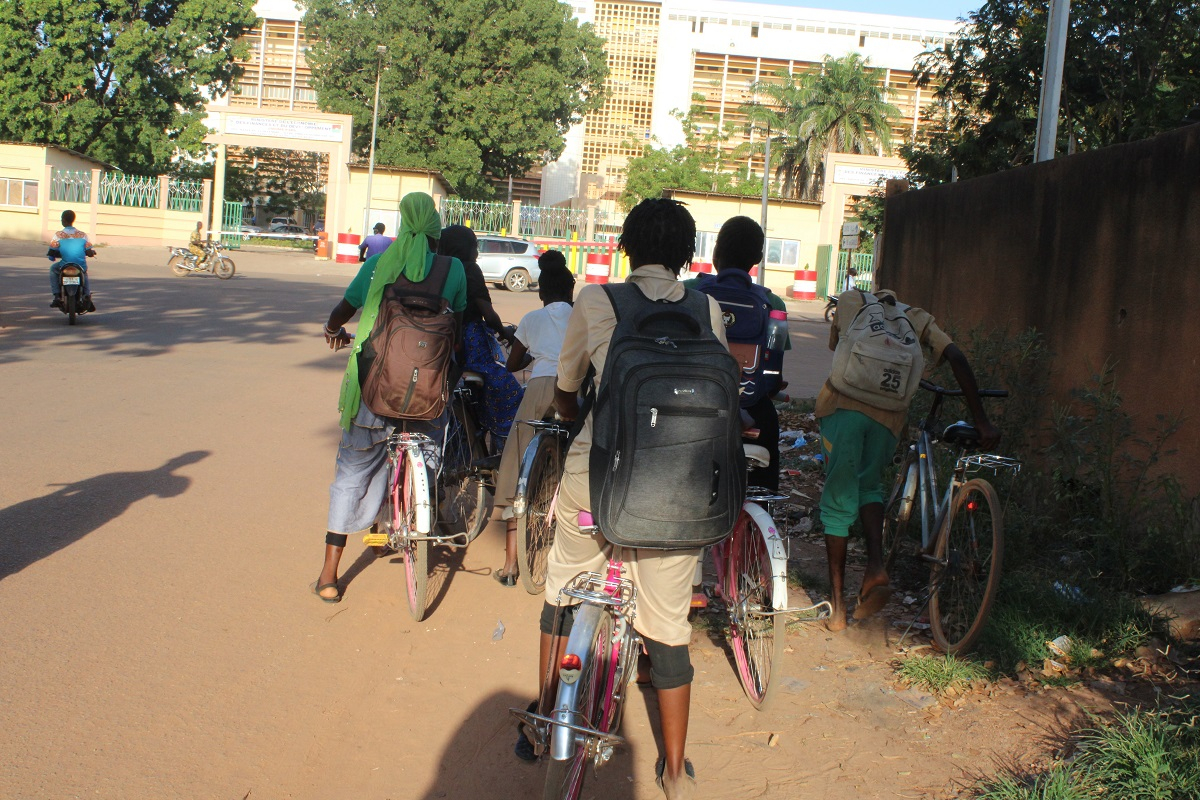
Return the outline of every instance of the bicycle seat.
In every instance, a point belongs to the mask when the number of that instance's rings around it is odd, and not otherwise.
[[[765,447],[753,444],[743,443],[744,453],[750,468],[765,468],[769,466],[770,460],[770,453]]]
[[[484,377],[482,373],[471,371],[463,371],[461,378],[464,385],[475,387],[482,387],[484,384]]]
[[[943,442],[954,445],[958,445],[968,449],[972,449],[978,447],[980,439],[979,431],[974,426],[962,421],[958,421],[948,426],[940,437]]]

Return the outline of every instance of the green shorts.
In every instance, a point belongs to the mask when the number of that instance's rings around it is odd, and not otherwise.
[[[850,527],[858,516],[860,507],[873,503],[882,503],[885,497],[882,483],[883,469],[891,462],[898,440],[884,425],[857,411],[840,409],[828,416],[820,418],[821,446],[825,461],[826,480],[820,503],[821,518],[826,534],[843,537],[848,536]]]

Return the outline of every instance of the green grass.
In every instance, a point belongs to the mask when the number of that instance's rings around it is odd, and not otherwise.
[[[916,687],[940,694],[952,687],[964,688],[979,680],[987,680],[991,677],[989,671],[981,664],[973,660],[947,655],[945,656],[912,656],[902,661],[897,669],[898,676]]]
[[[251,236],[248,240],[243,240],[243,244],[260,246],[295,249],[304,249],[313,250],[313,245],[312,240],[306,239],[291,239],[260,237]]]
[[[985,800],[1131,800],[1192,800],[1200,795],[1200,700],[1187,696],[1174,705],[1157,710],[1137,710],[1119,715],[1079,735],[1078,758],[1068,764],[1059,764],[1040,774],[1025,776],[1012,774],[1002,775],[977,787],[976,796]]]
[[[1045,658],[1054,657],[1045,642],[1066,634],[1072,641],[1069,657],[1071,668],[1100,667],[1148,642],[1156,636],[1165,637],[1166,619],[1148,612],[1131,596],[1112,590],[1099,581],[1063,576],[1028,569],[1004,577],[994,606],[976,651],[978,658],[994,661],[1000,672],[1011,673],[1021,664],[1039,668]]]

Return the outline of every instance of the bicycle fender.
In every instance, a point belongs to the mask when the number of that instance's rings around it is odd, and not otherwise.
[[[581,671],[588,669],[592,642],[595,635],[601,611],[597,606],[585,603],[578,613],[569,636],[565,654],[574,654],[580,657]],[[578,683],[574,681],[568,683],[560,680],[555,706],[547,716],[563,722],[578,724]],[[549,754],[552,759],[562,761],[572,757],[576,746],[576,733],[567,727],[555,726],[551,732]]]
[[[428,473],[423,454],[418,446],[409,450],[407,457],[411,460],[413,476],[417,501],[415,513],[415,523],[418,534],[424,536],[430,535],[432,528],[432,508]]]
[[[527,493],[533,465],[534,458],[544,433],[539,430],[533,437],[521,457],[519,474],[515,491],[513,505],[514,515],[523,516],[527,506]]]
[[[746,502],[742,509],[752,518],[756,528],[763,537],[772,563],[772,603],[775,610],[788,608],[787,601],[787,554],[782,537],[778,530],[774,521],[764,508],[753,502]]]

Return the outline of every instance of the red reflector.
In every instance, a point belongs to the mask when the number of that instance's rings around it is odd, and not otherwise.
[[[967,505],[967,509],[971,511],[975,511],[978,507],[978,503],[975,501],[969,501]]]
[[[567,654],[562,659],[560,665],[562,669],[571,670],[577,670],[581,669],[581,658],[576,654]]]

